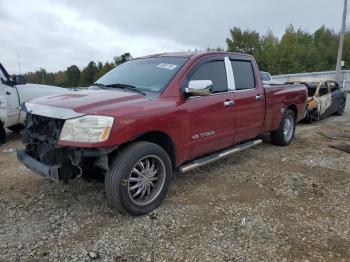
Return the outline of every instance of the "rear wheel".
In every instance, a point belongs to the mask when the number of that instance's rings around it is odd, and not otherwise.
[[[346,100],[344,99],[342,99],[341,103],[340,103],[338,108],[336,112],[336,115],[343,115],[343,114],[345,110]]]
[[[292,110],[288,109],[287,108],[280,124],[279,129],[276,130],[271,132],[271,137],[272,143],[281,146],[286,146],[290,144],[294,137],[295,131],[296,122],[296,118],[295,114]]]
[[[159,206],[165,197],[171,181],[172,173],[172,167],[170,158],[163,148],[155,144],[147,142],[137,142],[121,150],[113,161],[111,168],[105,179],[105,188],[108,202],[113,207],[122,213],[128,213],[132,215],[142,215],[152,211]]]
[[[1,121],[0,123],[0,144],[4,144],[6,141],[6,131],[4,127],[4,125]]]

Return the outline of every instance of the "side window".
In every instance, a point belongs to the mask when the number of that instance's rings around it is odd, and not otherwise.
[[[227,81],[226,72],[224,61],[214,61],[202,65],[193,73],[189,80],[211,80],[213,83],[213,93],[226,92],[228,89]]]
[[[323,96],[328,94],[329,92],[328,86],[324,83],[320,86],[319,92],[319,96]]]
[[[254,89],[256,86],[254,73],[252,65],[250,61],[246,61],[233,60],[231,63],[235,80],[235,84],[236,90]]]
[[[335,92],[335,91],[339,90],[339,85],[335,82],[329,82],[331,81],[327,82],[329,88],[331,92]]]

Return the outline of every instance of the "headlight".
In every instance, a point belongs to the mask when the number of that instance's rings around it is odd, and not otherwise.
[[[93,115],[88,115],[82,117],[66,120],[62,129],[60,137],[60,141],[82,142],[93,143],[102,142],[107,140],[113,125],[114,119],[113,117]]]

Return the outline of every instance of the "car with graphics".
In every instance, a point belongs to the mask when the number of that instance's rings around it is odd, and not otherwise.
[[[23,105],[23,109],[27,114],[23,135],[24,149],[17,152],[18,159],[32,170],[53,180],[66,182],[76,177],[92,175],[104,177],[105,190],[109,204],[118,211],[135,215],[141,215],[149,212],[158,207],[166,195],[173,175],[177,172],[184,173],[214,161],[262,143],[260,135],[270,132],[272,142],[277,145],[286,146],[293,140],[296,123],[305,117],[307,93],[305,85],[283,85],[264,88],[258,67],[253,56],[226,52],[196,52],[194,53],[166,53],[133,59],[111,70],[103,76],[88,90],[36,99]]]
[[[311,123],[318,120],[323,119],[329,116],[334,114],[339,115],[343,114],[346,106],[347,94],[345,89],[340,87],[336,81],[328,79],[316,79],[312,78],[310,79],[299,79],[289,80],[288,83],[293,83],[304,84],[307,86],[308,94],[307,113],[305,119],[306,122]]]
[[[28,84],[25,78],[21,75],[10,75],[6,70],[0,62],[0,144],[5,142],[6,136],[6,132],[5,127],[15,132],[19,132],[19,130],[24,126],[25,113],[21,112],[20,108],[21,104],[30,100],[36,98],[49,95],[60,94],[68,91],[67,89],[59,87],[53,86],[34,84]]]

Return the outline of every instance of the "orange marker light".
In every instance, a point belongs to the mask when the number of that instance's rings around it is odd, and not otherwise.
[[[107,140],[111,129],[110,127],[106,127],[103,132],[101,137],[101,141],[103,141]]]

